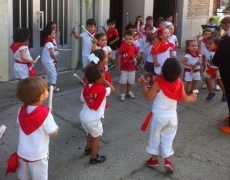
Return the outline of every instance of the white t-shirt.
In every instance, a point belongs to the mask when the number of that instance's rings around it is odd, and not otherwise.
[[[166,51],[162,53],[158,53],[157,56],[158,64],[159,62],[160,66],[164,66],[163,65],[167,58],[170,58],[170,50],[172,50],[172,49],[170,46]]]
[[[206,49],[205,43],[202,41],[201,40],[200,47],[200,54],[203,55],[204,53],[204,49]]]
[[[109,96],[111,92],[111,88],[107,87],[106,89],[106,93],[104,98],[100,106],[97,111],[94,110],[89,108],[85,102],[83,95],[83,91],[82,89],[81,96],[81,101],[84,102],[83,107],[79,115],[79,118],[83,121],[92,121],[97,120],[103,118],[104,118],[104,113],[106,102],[106,96]],[[93,84],[89,84],[90,88],[92,85]]]
[[[148,43],[148,42],[146,42],[146,38],[147,38],[146,35],[143,35],[139,42],[140,42],[140,48],[142,50],[141,52],[144,52],[146,53],[149,52],[146,50],[146,47],[145,47],[146,46],[146,43]],[[145,47],[145,48],[144,47]],[[144,49],[143,48],[144,48]],[[142,49],[143,49],[143,50]]]
[[[20,51],[24,49],[26,49],[26,57],[31,60],[32,60],[32,58],[29,51],[28,46],[21,46],[14,54],[15,61],[16,60],[18,60],[22,62],[26,62],[22,60],[21,57]]]
[[[106,46],[102,48],[100,46],[96,46],[96,49],[103,49],[105,51],[107,55],[111,52],[112,52],[112,49],[108,46]]]
[[[45,63],[52,63],[55,61],[51,58],[49,49],[52,48],[54,50],[55,47],[54,47],[53,43],[49,42],[48,43],[47,42],[43,48],[41,61]]]
[[[154,45],[152,45],[148,43],[147,48],[146,46],[146,50],[148,53],[146,61],[149,62],[153,63],[154,62],[153,59],[153,55],[151,54],[150,53],[153,46]]]
[[[202,55],[204,55],[206,58],[206,62],[208,67],[214,69],[220,69],[214,65],[213,66],[212,60],[215,53],[215,52],[210,51],[205,48]]]
[[[92,38],[88,33],[84,32],[81,34],[80,35],[82,38],[82,44],[83,42],[82,50],[82,54],[83,56],[87,56],[90,55],[92,46],[93,45],[92,42],[93,39]]]
[[[187,63],[194,65],[200,60],[200,57],[194,57],[189,54],[186,54],[184,57],[188,59]],[[196,69],[200,69],[200,66],[196,66],[195,69],[196,71]],[[191,67],[187,66],[184,65],[185,68],[187,68],[191,69]]]
[[[156,95],[153,102],[152,111],[154,115],[154,117],[177,117],[177,111],[176,113],[177,107],[177,101],[169,98],[160,90]]]
[[[19,125],[19,141],[18,150],[17,152],[19,156],[25,159],[30,161],[34,161],[42,159],[46,157],[49,152],[49,135],[53,134],[54,132],[58,130],[58,127],[53,118],[52,114],[49,112],[47,117],[43,123],[37,130],[32,133],[28,135],[24,133]],[[31,113],[37,106],[28,106],[27,111],[27,113]],[[17,123],[19,124],[19,121],[17,117]]]
[[[177,39],[178,38],[174,35],[173,35],[169,37],[168,41],[174,44],[175,45],[176,45]]]
[[[173,25],[172,22],[167,21],[163,22],[165,23],[165,27],[167,27],[169,25]]]

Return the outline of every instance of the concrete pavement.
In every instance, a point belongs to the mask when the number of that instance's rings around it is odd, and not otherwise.
[[[80,100],[81,85],[79,85],[76,79],[72,76],[73,72],[64,73],[59,75],[59,83],[63,91],[59,93],[55,94],[53,101],[54,109],[54,117],[59,127],[59,135],[55,138],[51,138],[50,145],[49,174],[49,180],[56,180],[116,180],[120,179],[129,180],[147,180],[178,179],[195,180],[199,179],[212,180],[230,180],[230,161],[229,140],[230,136],[219,132],[219,126],[227,123],[222,120],[227,111],[227,104],[220,101],[222,93],[216,91],[216,95],[210,103],[205,100],[207,94],[207,90],[200,90],[200,94],[196,102],[187,104],[178,103],[178,118],[179,120],[178,131],[173,145],[175,153],[173,160],[176,170],[173,174],[167,173],[165,171],[162,158],[160,156],[160,166],[156,168],[148,168],[144,163],[150,156],[146,153],[145,148],[147,144],[149,133],[149,128],[146,133],[140,132],[140,127],[146,115],[151,109],[152,102],[146,102],[143,97],[140,86],[137,82],[134,86],[133,91],[136,95],[136,99],[128,99],[124,102],[119,101],[120,88],[118,82],[118,78],[114,70],[113,73],[116,92],[107,99],[110,104],[110,108],[105,111],[105,119],[102,120],[104,131],[101,142],[99,153],[107,156],[107,162],[97,165],[89,165],[89,156],[84,156],[84,150],[86,139],[86,134],[81,127],[78,115],[82,107]],[[0,179],[3,179],[6,166],[5,160],[17,149],[18,137],[18,128],[16,122],[16,115],[21,104],[14,96],[15,100],[13,102],[5,100],[5,106],[0,102],[0,125],[4,124],[8,127],[0,142]],[[9,180],[17,179],[16,174],[10,174],[4,179]],[[180,51],[179,57],[184,54]],[[202,87],[199,82],[197,87]],[[10,94],[14,95],[13,89]]]

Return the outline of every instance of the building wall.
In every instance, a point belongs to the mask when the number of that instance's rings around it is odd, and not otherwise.
[[[1,38],[0,45],[0,50],[1,54],[0,63],[0,81],[7,81],[9,78],[9,35],[9,23],[8,0],[1,0],[0,11],[0,20],[1,24],[0,29],[0,40]],[[11,68],[13,68],[12,66]]]

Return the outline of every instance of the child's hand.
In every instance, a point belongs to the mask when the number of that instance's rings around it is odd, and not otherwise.
[[[197,94],[195,93],[193,93],[188,96],[191,96],[193,99],[193,103],[197,98]]]
[[[93,44],[97,44],[98,40],[95,38],[93,38]]]
[[[155,62],[154,64],[156,67],[160,67],[160,66],[159,62]]]
[[[143,75],[138,78],[138,82],[143,86],[147,85],[146,86],[148,85],[148,80],[145,80],[144,76]]]
[[[108,44],[113,45],[115,43],[112,41]]]
[[[37,62],[37,60],[34,60],[33,59],[32,64],[36,64]]]
[[[119,75],[121,72],[121,71],[118,67],[117,72]]]

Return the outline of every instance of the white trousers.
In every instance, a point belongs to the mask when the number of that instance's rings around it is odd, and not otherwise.
[[[146,149],[147,152],[152,155],[158,155],[160,147],[161,147],[162,153],[162,157],[165,158],[166,158],[174,154],[174,152],[172,146],[173,141],[176,134],[178,121],[177,117],[161,117],[163,118],[155,117],[153,116],[151,123],[150,137]]]
[[[57,71],[54,63],[46,63],[42,62],[43,68],[44,66],[45,74],[45,79],[47,83],[52,84],[56,84],[57,78]]]
[[[19,161],[18,175],[18,178],[21,180],[48,180],[48,157],[45,158],[38,161],[32,162],[26,162],[21,159],[17,160]]]

